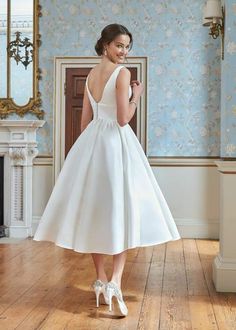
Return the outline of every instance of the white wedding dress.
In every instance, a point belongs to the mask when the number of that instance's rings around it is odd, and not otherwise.
[[[130,248],[160,244],[172,240],[181,239],[170,211],[140,144],[129,124],[122,127],[117,123],[116,89],[116,79],[122,66],[118,66],[111,75],[105,86],[100,102],[96,103],[89,91],[87,80],[86,86],[93,111],[93,119],[77,139],[68,153],[34,237],[37,241],[41,240],[52,241],[58,246],[85,253],[100,253],[113,255]],[[130,86],[129,95],[132,91]]]

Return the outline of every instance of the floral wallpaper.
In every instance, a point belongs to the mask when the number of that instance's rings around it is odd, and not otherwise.
[[[221,157],[236,157],[236,1],[229,0],[225,0],[226,9],[226,17],[225,40],[225,52],[224,61],[222,61],[222,71],[221,94],[222,92],[221,101]]]
[[[125,25],[133,33],[134,43],[130,56],[147,56],[149,60],[148,75],[148,156],[187,156],[204,157],[220,155],[220,91],[221,85],[220,76],[221,72],[220,59],[220,39],[214,40],[208,35],[208,29],[202,26],[202,12],[204,0],[195,1],[189,0],[158,0],[154,1],[148,0],[115,0],[111,2],[107,0],[40,0],[43,15],[40,19],[40,32],[42,36],[42,45],[40,49],[40,67],[42,71],[42,80],[40,84],[40,90],[42,94],[46,123],[43,128],[38,130],[39,154],[44,155],[51,155],[53,148],[53,56],[95,56],[94,45],[105,25],[116,22]],[[235,54],[235,39],[231,39],[227,46],[229,57]],[[232,130],[235,121],[231,123],[231,117],[224,128]],[[235,104],[235,95],[230,104]]]

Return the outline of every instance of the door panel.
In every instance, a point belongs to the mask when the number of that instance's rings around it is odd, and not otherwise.
[[[66,104],[65,115],[65,156],[66,156],[71,147],[81,133],[81,121],[82,113],[83,97],[84,89],[86,78],[91,68],[67,68],[66,71],[65,100],[66,98],[65,106]]]

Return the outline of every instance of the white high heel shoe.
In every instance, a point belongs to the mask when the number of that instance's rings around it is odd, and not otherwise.
[[[106,290],[105,291],[106,285],[106,283],[105,283],[100,280],[95,280],[93,284],[92,285],[93,288],[96,296],[96,307],[99,307],[99,297],[102,292],[106,305],[107,304],[108,306],[109,302],[109,301]]]
[[[106,289],[109,301],[109,311],[112,311],[112,298],[114,295],[117,299],[117,300],[121,314],[125,316],[129,315],[128,314],[128,309],[123,299],[122,293],[121,291],[116,284],[117,283],[112,282],[108,282],[106,286]]]

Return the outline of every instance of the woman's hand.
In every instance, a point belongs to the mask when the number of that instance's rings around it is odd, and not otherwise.
[[[131,81],[132,93],[132,99],[137,98],[138,98],[142,95],[144,88],[143,84],[139,81],[137,80],[133,80]]]

